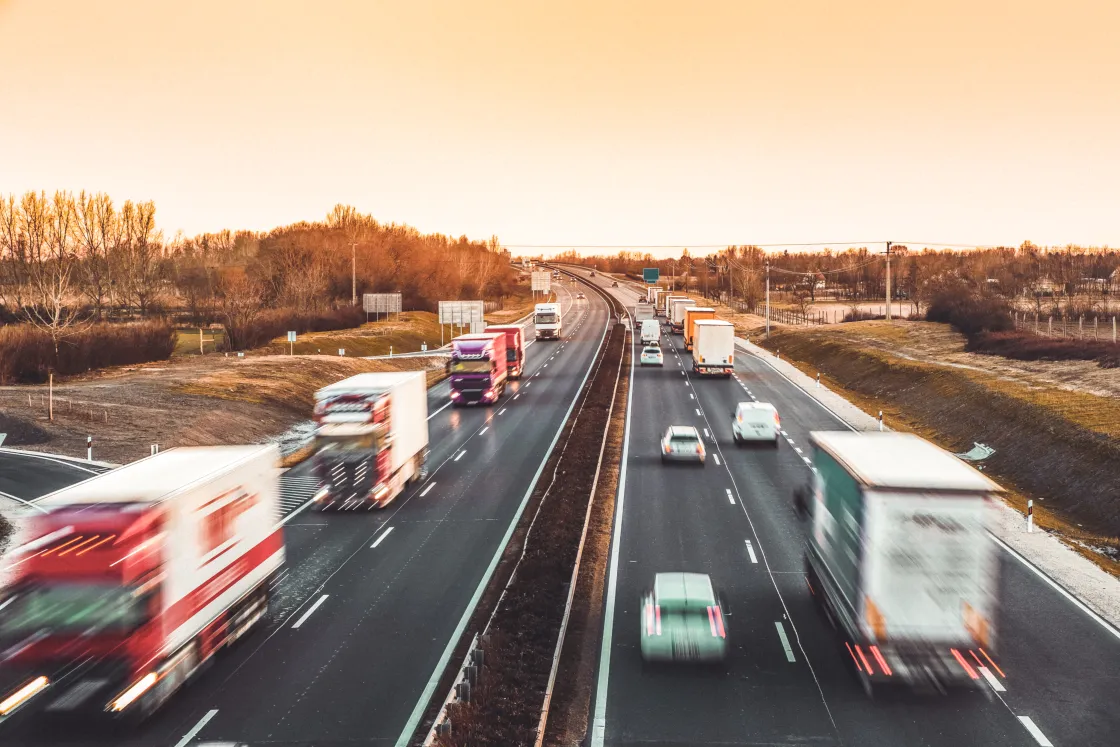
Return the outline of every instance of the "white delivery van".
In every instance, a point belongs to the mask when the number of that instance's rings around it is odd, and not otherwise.
[[[642,320],[641,329],[641,341],[643,345],[655,344],[659,344],[661,336],[661,325],[657,320],[653,319]]]
[[[774,406],[770,403],[758,402],[738,402],[733,415],[733,438],[736,444],[741,444],[745,442],[755,442],[772,444],[776,449],[780,444],[780,418]]]

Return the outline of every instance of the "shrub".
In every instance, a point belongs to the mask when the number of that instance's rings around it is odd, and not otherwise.
[[[979,332],[999,332],[1012,330],[1014,326],[1009,303],[1004,297],[990,293],[978,291],[962,283],[945,286],[935,291],[931,297],[926,316],[926,321],[948,323],[970,338]]]
[[[1120,368],[1120,344],[1101,341],[1043,337],[1028,332],[1016,331],[982,332],[970,337],[966,349],[972,352],[994,355],[1020,360],[1040,360],[1049,361],[1072,360],[1094,360],[1103,368]]]
[[[885,315],[876,313],[869,311],[856,308],[847,311],[841,321],[844,322],[850,322],[874,320],[885,320]]]
[[[0,327],[0,384],[19,383],[43,383],[51,372],[63,375],[75,374],[116,365],[127,365],[168,359],[174,348],[174,331],[166,322],[144,322],[135,324],[97,324],[69,329],[59,343],[57,354],[48,331],[26,324]]]
[[[348,306],[323,312],[300,312],[290,309],[281,309],[266,311],[256,315],[250,320],[244,323],[226,325],[228,344],[231,350],[241,350],[263,346],[273,339],[293,330],[300,334],[360,327],[364,320],[364,313],[360,307]]]

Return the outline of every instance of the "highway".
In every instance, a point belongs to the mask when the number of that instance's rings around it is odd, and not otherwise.
[[[849,669],[851,662],[841,640],[815,608],[803,574],[802,527],[792,508],[791,491],[809,478],[809,431],[845,429],[838,419],[759,358],[737,352],[735,379],[695,378],[679,336],[664,336],[665,368],[635,368],[607,596],[607,610],[590,741],[592,747],[795,744],[896,746],[901,745],[1115,745],[1120,731],[1120,710],[1115,707],[1120,668],[1120,643],[1114,630],[1098,623],[1008,552],[1001,553],[1002,593],[998,668],[980,690],[941,697],[897,691],[869,699]],[[696,571],[710,574],[728,610],[729,661],[723,670],[643,669],[639,650],[639,598],[658,571]],[[730,414],[738,401],[771,401],[780,412],[785,435],[779,449],[733,446]],[[695,425],[704,432],[710,455],[705,466],[661,465],[657,442],[670,424]],[[637,293],[625,288],[612,291],[631,308]]]
[[[532,343],[526,351],[526,373],[493,408],[449,408],[446,386],[434,387],[429,394],[431,449],[428,478],[383,511],[318,513],[293,500],[284,516],[288,570],[279,580],[267,624],[225,656],[135,732],[94,733],[70,724],[13,722],[0,726],[0,743],[6,745],[158,745],[172,747],[211,743],[266,744],[278,747],[399,744],[411,731],[490,569],[513,526],[597,352],[610,319],[606,303],[592,294],[582,301],[562,285],[560,295],[564,308],[565,340]],[[305,467],[285,475],[287,490],[315,490]]]

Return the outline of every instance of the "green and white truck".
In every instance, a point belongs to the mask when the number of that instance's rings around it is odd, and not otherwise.
[[[813,447],[814,483],[809,505],[811,521],[806,553],[808,581],[816,602],[841,634],[859,680],[870,695],[876,685],[892,683],[942,691],[949,687],[978,685],[995,670],[996,622],[998,607],[998,549],[987,533],[992,503],[1000,487],[958,458],[911,433],[813,432],[810,438]]]

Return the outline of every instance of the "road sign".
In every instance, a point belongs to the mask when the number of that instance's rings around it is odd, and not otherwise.
[[[363,309],[365,313],[400,313],[402,310],[402,293],[368,293],[363,295]]]
[[[531,277],[531,291],[540,291],[546,293],[550,292],[551,288],[551,273],[547,270],[543,271],[533,271]]]
[[[287,341],[290,343],[294,343],[297,339],[297,331],[287,331]]]
[[[659,279],[659,268],[643,268],[643,278],[646,283],[651,284],[656,284]]]
[[[474,323],[484,323],[484,303],[480,300],[475,301],[440,301],[438,306],[439,310],[439,324],[453,324],[463,326],[468,326]]]

